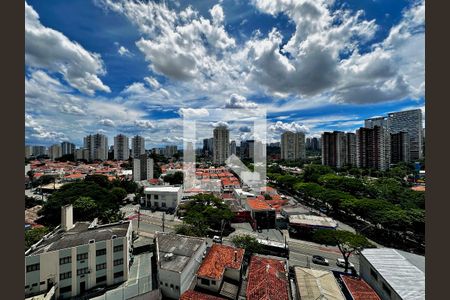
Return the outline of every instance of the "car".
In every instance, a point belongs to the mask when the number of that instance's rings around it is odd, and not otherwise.
[[[336,261],[336,265],[340,267],[345,268],[345,260],[341,258],[338,258]],[[348,266],[349,270],[351,267],[353,270],[354,266],[351,262],[348,262]]]
[[[212,240],[213,240],[213,242],[217,243],[221,243],[222,241],[222,239],[218,236],[214,236]]]
[[[313,263],[317,264],[324,265],[328,266],[329,264],[328,260],[321,256],[317,255],[313,255],[312,260]]]

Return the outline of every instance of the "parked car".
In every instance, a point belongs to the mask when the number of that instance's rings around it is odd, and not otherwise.
[[[340,267],[345,268],[345,260],[341,258],[338,258],[336,261],[336,265]],[[348,266],[349,270],[350,268],[354,268],[354,265],[350,262],[348,262]]]
[[[324,265],[328,266],[329,264],[328,260],[321,256],[317,255],[313,255],[312,262],[316,264]]]
[[[212,240],[214,241],[212,242],[218,243],[222,243],[222,239],[218,236],[214,236]]]

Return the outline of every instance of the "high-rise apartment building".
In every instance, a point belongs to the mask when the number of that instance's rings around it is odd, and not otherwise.
[[[153,177],[153,172],[154,168],[153,163],[153,159],[149,158],[147,154],[143,154],[138,158],[134,158],[133,161],[133,179],[134,181],[138,181],[152,179]]]
[[[60,144],[55,144],[49,147],[49,158],[52,160],[54,160],[61,157],[62,155],[62,149]]]
[[[281,159],[286,160],[297,160],[306,158],[305,143],[305,134],[302,132],[295,132],[285,131],[281,136]]]
[[[29,145],[25,145],[25,158],[30,158],[33,154],[33,147]]]
[[[316,151],[320,150],[320,143],[319,138],[315,137],[313,137],[312,139],[311,137],[311,141],[310,144],[311,142],[310,148],[311,146],[311,150]]]
[[[114,137],[114,159],[117,160],[128,160],[130,156],[129,149],[129,138],[122,134],[120,134]]]
[[[203,140],[203,154],[206,156],[211,156],[213,153],[213,143],[214,139],[212,138],[207,138]]]
[[[44,155],[48,155],[48,152],[46,147],[44,146],[32,146],[32,155],[35,157]]]
[[[392,164],[396,164],[400,162],[409,162],[410,160],[410,141],[409,136],[407,132],[397,132],[399,133],[392,134],[390,135],[391,139],[390,138],[391,146],[391,162]]]
[[[390,151],[386,150],[390,148],[390,139],[389,135],[384,127],[375,125],[373,128],[361,128],[356,131],[356,165],[360,168],[370,168],[378,170],[385,170],[389,168],[390,160]]]
[[[230,151],[229,132],[228,128],[225,126],[219,126],[213,129],[213,139],[214,137],[213,146],[214,150],[213,151],[213,163],[216,164],[224,164],[226,160],[229,156]]]
[[[357,134],[348,132],[347,134],[346,132],[346,165],[355,166],[356,166],[356,135]]]
[[[423,126],[422,113],[421,109],[415,109],[406,111],[390,113],[388,115],[388,119],[389,133],[394,134],[400,132],[407,132],[410,140],[410,160],[415,161],[423,158],[423,153],[422,140],[423,130]]]
[[[67,155],[74,154],[75,150],[75,144],[68,142],[63,142],[62,141],[61,146],[62,155]]]
[[[131,139],[131,147],[132,151],[131,156],[134,158],[138,158],[142,155],[145,154],[145,141],[144,137],[137,135]]]
[[[348,160],[347,151],[348,146],[347,141],[347,137],[345,133],[340,131],[335,131],[333,132],[324,132],[321,137],[322,145],[322,164],[325,165],[338,168],[341,168],[347,164],[347,158]]]
[[[234,141],[231,141],[230,146],[230,155],[236,155],[236,141],[232,140]]]
[[[167,145],[165,148],[164,155],[166,158],[170,158],[174,156],[178,151],[178,149],[176,145]]]
[[[106,160],[108,157],[108,140],[106,136],[102,134],[96,133],[98,134],[89,135],[84,138],[84,148],[88,151],[88,155],[86,159],[89,161],[98,160]]]

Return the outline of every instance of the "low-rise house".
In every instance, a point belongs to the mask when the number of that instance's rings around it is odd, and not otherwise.
[[[222,293],[226,296],[236,297],[238,290],[238,284],[241,278],[241,272],[243,259],[245,250],[244,249],[218,244],[213,244],[202,263],[197,273],[197,286],[203,289],[209,290],[213,292]],[[226,290],[222,291],[223,287]],[[232,289],[234,285],[236,288]]]
[[[207,294],[192,290],[188,290],[182,294],[180,298],[180,300],[223,300],[224,298],[211,295]]]
[[[259,300],[263,299],[268,300],[289,300],[289,286],[287,272],[287,260],[276,259],[258,255],[253,255],[250,262],[248,270],[247,279],[246,296],[247,300]]]
[[[347,275],[339,275],[346,290],[349,294],[352,300],[381,300],[377,293],[361,278],[351,276]]]
[[[164,233],[158,232],[155,237],[155,241],[157,257],[157,265],[159,286],[163,296],[172,299],[179,299],[181,294],[188,290],[195,279],[197,271],[201,263],[206,250],[206,240],[203,238],[190,237],[171,233]]]
[[[388,248],[375,248],[363,250],[360,255],[360,275],[377,293],[382,300],[414,300],[425,299],[425,257],[419,255],[413,254],[399,250]]]
[[[96,225],[95,221],[91,224],[87,222],[77,222],[73,225],[73,210],[72,205],[62,206],[62,224],[25,252],[25,297],[44,293],[54,287],[56,298],[68,298],[76,296],[96,287],[113,285],[127,280],[130,265],[132,234],[131,222],[127,221],[103,225]]]
[[[297,298],[304,300],[315,300],[319,299],[336,300],[346,300],[332,272],[323,270],[314,269],[298,267],[294,267],[295,277],[295,289],[297,293]]]
[[[252,225],[254,229],[260,229],[275,228],[276,220],[276,211],[268,204],[263,200],[256,198],[246,199],[246,207],[250,212],[252,220],[253,220]]]
[[[177,208],[177,207],[181,200],[182,194],[182,187],[166,186],[153,186],[144,188],[145,199],[141,200],[141,204],[146,207],[167,208]]]
[[[335,229],[338,227],[338,223],[331,218],[319,216],[299,214],[300,215],[289,215],[289,223],[290,227],[297,229],[303,230],[307,229],[311,230],[318,229]]]

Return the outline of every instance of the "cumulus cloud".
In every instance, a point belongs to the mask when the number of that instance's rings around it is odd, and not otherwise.
[[[39,19],[39,16],[33,8],[25,2],[25,61],[27,66],[37,68],[42,68],[61,74],[69,85],[88,95],[92,95],[97,91],[110,92],[110,88],[103,83],[98,76],[106,74],[106,70],[100,55],[86,50],[79,44],[68,39],[65,35],[60,32],[42,25]]]
[[[156,89],[160,88],[160,84],[155,78],[148,76],[149,77],[145,77],[144,79],[150,86],[151,87],[154,89]]]
[[[114,127],[116,126],[114,121],[110,119],[102,119],[97,123],[100,125],[110,127]]]
[[[247,100],[245,97],[237,94],[232,94],[230,98],[227,102],[225,106],[225,108],[241,108],[248,109],[257,108],[258,106],[256,103],[248,101]]]
[[[124,46],[120,46],[118,50],[118,53],[122,56],[132,56],[131,52],[126,48]]]
[[[298,122],[293,122],[287,123],[280,121],[278,121],[275,123],[270,124],[268,128],[271,132],[280,134],[287,131],[296,132],[302,132],[307,133],[311,130],[306,126]]]
[[[151,129],[155,128],[155,126],[151,121],[145,120],[136,120],[134,123],[137,127],[149,129]]]
[[[178,112],[180,116],[187,118],[192,117],[205,117],[209,116],[209,112],[207,109],[203,108],[198,109],[190,108],[180,108]]]
[[[210,122],[210,126],[215,128],[216,127],[221,127],[223,126],[228,128],[231,126],[227,123],[229,122],[221,121],[217,121],[219,122]]]

